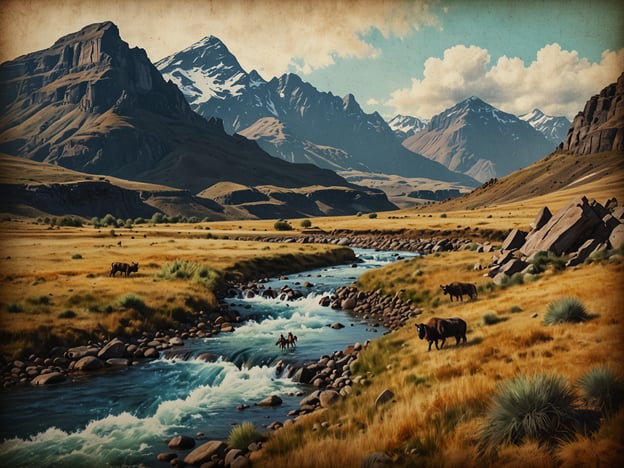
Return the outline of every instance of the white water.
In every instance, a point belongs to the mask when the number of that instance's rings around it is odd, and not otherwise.
[[[46,387],[10,389],[2,392],[0,466],[163,466],[156,459],[157,453],[168,452],[167,441],[179,434],[194,436],[201,430],[207,440],[226,438],[233,424],[251,420],[259,428],[275,420],[284,421],[290,409],[297,408],[299,400],[294,394],[307,388],[276,374],[276,363],[281,360],[287,363],[317,360],[322,354],[329,354],[349,344],[378,336],[379,332],[352,318],[346,313],[317,305],[323,291],[330,291],[341,284],[347,284],[365,270],[394,260],[392,254],[357,252],[368,261],[355,268],[344,266],[320,270],[286,280],[269,282],[275,290],[285,283],[296,289],[304,289],[293,284],[303,278],[315,283],[314,290],[306,297],[290,303],[258,297],[230,302],[244,315],[257,317],[237,327],[235,332],[204,340],[188,340],[182,351],[194,354],[208,352],[221,356],[218,361],[159,359],[140,366],[100,373],[69,384]],[[276,337],[291,331],[299,337],[297,350],[281,351],[275,344]],[[284,404],[275,408],[258,407],[253,405],[271,394],[283,398]],[[337,331],[328,326],[339,321],[347,327]],[[235,408],[241,403],[251,406],[241,412]]]

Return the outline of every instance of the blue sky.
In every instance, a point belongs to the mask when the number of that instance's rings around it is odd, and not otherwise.
[[[295,72],[318,89],[342,96],[352,92],[366,112],[378,111],[387,118],[399,113],[428,118],[463,99],[475,95],[505,111],[520,114],[537,107],[551,115],[566,115],[571,120],[590,96],[618,78],[624,67],[624,2],[605,0],[430,0],[298,0],[179,0],[174,2],[167,0],[3,0],[0,12],[0,62],[48,47],[60,37],[91,23],[110,20],[118,24],[122,38],[132,46],[143,47],[154,62],[210,35],[219,36],[248,72],[255,68],[266,80],[286,72]]]

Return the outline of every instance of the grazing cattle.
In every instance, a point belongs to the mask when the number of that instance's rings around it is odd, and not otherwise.
[[[122,272],[126,277],[130,275],[130,273],[134,272],[138,272],[139,264],[134,262],[130,264],[121,262],[113,262],[111,265],[111,270],[109,276],[113,277],[118,272]]]
[[[477,297],[477,289],[475,285],[471,283],[464,283],[454,282],[447,285],[440,285],[440,286],[444,293],[444,295],[449,294],[452,303],[455,296],[459,301],[463,301],[463,295],[468,295],[472,299]]]
[[[441,349],[444,345],[446,338],[455,336],[456,340],[456,345],[459,345],[460,341],[466,342],[466,322],[459,318],[440,319],[434,317],[429,320],[427,324],[420,323],[416,325],[420,339],[426,339],[429,344],[428,351],[431,351],[431,345],[435,342],[436,349]],[[438,340],[442,340],[440,345],[438,348]]]

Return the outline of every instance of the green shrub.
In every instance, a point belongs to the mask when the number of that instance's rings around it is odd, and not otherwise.
[[[484,324],[487,325],[493,325],[498,323],[502,321],[503,319],[497,315],[498,314],[491,312],[485,313],[482,319]]]
[[[110,226],[114,226],[118,223],[117,222],[116,218],[111,214],[107,214],[102,218],[100,222],[103,225]]]
[[[575,396],[572,389],[561,376],[540,374],[534,376],[531,381],[525,376],[521,376],[499,387],[498,393],[493,397],[493,404],[488,411],[485,422],[478,436],[480,453],[491,452],[503,444],[514,444],[518,445],[527,439],[541,444],[555,445],[562,441],[573,439],[577,426]]]
[[[513,313],[518,313],[522,311],[523,309],[519,306],[515,305],[511,307],[510,312]]]
[[[143,311],[147,309],[147,307],[143,300],[138,296],[132,293],[128,293],[120,297],[118,301],[119,305],[122,307],[139,311]]]
[[[377,216],[377,213],[371,213],[367,216],[371,219],[373,219],[377,218],[378,214]]]
[[[81,259],[83,258],[81,254],[77,253],[77,254],[72,255],[72,259],[77,260],[77,259]]]
[[[586,401],[600,410],[605,417],[612,417],[624,403],[624,380],[606,367],[599,367],[592,369],[579,379],[579,386],[583,392],[583,396]]]
[[[583,304],[576,298],[569,297],[560,299],[557,301],[550,304],[544,318],[544,324],[551,325],[568,322],[575,323],[581,322],[589,320],[589,316]]]
[[[447,214],[445,213],[443,213],[439,216],[442,218],[447,218]]]
[[[522,272],[517,272],[519,273],[516,273],[511,276],[504,276],[504,277],[501,283],[501,287],[504,289],[513,286],[520,285],[524,284],[524,278]]]
[[[176,280],[185,279],[197,284],[201,285],[209,289],[215,289],[220,285],[221,277],[217,271],[213,270],[206,266],[186,260],[175,260],[174,262],[170,262],[162,266],[160,271],[156,275],[156,279]]]
[[[292,226],[286,221],[280,220],[274,223],[274,229],[279,231],[283,231],[292,230]]]
[[[310,228],[312,225],[311,221],[308,219],[303,219],[300,224],[302,228]]]
[[[558,256],[551,252],[545,251],[541,251],[536,253],[530,263],[533,265],[533,273],[538,274],[544,272],[550,264],[554,269],[556,271],[562,271],[565,267],[567,260],[565,257]]]
[[[21,305],[17,303],[9,303],[7,306],[7,311],[10,313],[19,313],[23,311],[23,309]]]
[[[255,425],[251,422],[244,422],[239,425],[233,427],[231,430],[227,440],[228,445],[231,447],[242,450],[246,450],[251,443],[263,441],[265,438],[261,432],[256,429]]]

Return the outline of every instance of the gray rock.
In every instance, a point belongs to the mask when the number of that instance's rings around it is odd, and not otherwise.
[[[48,385],[62,383],[66,381],[67,377],[63,374],[59,372],[50,372],[52,373],[43,374],[39,375],[31,380],[31,385],[37,386],[44,385]]]
[[[511,276],[516,273],[521,272],[529,265],[527,262],[517,259],[512,259],[503,265],[499,271],[499,274],[502,273],[508,276]]]
[[[387,389],[384,389],[378,396],[375,401],[375,407],[378,407],[389,401],[391,401],[394,396],[394,394],[391,390]]]
[[[129,359],[123,358],[111,358],[106,360],[106,364],[110,366],[125,367],[126,367],[130,365],[130,363]]]
[[[543,207],[540,211],[536,217],[534,221],[530,226],[535,231],[539,230],[552,218],[552,214],[548,208],[549,207]]]
[[[616,249],[622,247],[624,244],[624,224],[620,224],[613,229],[610,234],[608,239],[610,244],[611,244],[612,248]]]
[[[281,405],[283,401],[280,397],[275,395],[272,395],[255,404],[258,406],[263,406],[270,407],[277,406]]]
[[[369,455],[363,460],[362,464],[362,468],[376,468],[380,467],[391,466],[393,463],[392,459],[384,452],[376,452]]]
[[[231,466],[232,462],[238,457],[242,456],[244,452],[240,449],[232,448],[227,453],[225,457],[225,466]]]
[[[252,467],[252,463],[250,459],[246,456],[243,455],[236,458],[231,462],[230,467],[231,468],[250,468]]]
[[[104,362],[94,356],[86,356],[77,361],[74,367],[75,370],[84,371],[88,371],[100,369],[104,366]]]
[[[184,341],[179,337],[173,337],[169,340],[169,344],[173,346],[180,346],[184,344]]]
[[[520,248],[524,244],[526,237],[526,233],[517,229],[513,229],[507,237],[503,243],[501,248],[503,251],[510,250],[516,250]]]
[[[202,463],[210,461],[214,454],[220,457],[224,456],[227,445],[222,441],[214,440],[216,441],[210,441],[203,444],[191,451],[184,459],[184,463],[191,465],[201,465]]]
[[[107,344],[98,352],[97,357],[105,361],[105,360],[113,358],[120,358],[124,356],[126,351],[125,345],[122,341],[117,338],[115,338]]]
[[[193,448],[195,445],[195,440],[191,437],[182,435],[178,435],[171,439],[167,444],[169,448],[177,450],[185,450]]]
[[[325,390],[320,393],[319,397],[320,403],[322,408],[327,408],[336,402],[340,399],[340,394],[334,390]]]

